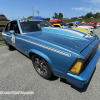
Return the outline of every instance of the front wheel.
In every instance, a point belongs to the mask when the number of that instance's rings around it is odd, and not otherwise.
[[[51,78],[53,74],[51,68],[47,62],[48,61],[46,61],[41,57],[37,55],[32,55],[32,62],[35,69],[39,75],[46,79],[47,79]]]

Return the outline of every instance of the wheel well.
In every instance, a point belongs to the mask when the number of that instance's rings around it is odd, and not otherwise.
[[[41,57],[46,61],[47,61],[45,58],[40,55],[36,54],[32,52],[31,53],[30,51],[29,56],[31,60],[32,55],[37,55]]]
[[[31,60],[32,55],[38,55],[32,52],[31,53],[30,51],[29,56]]]
[[[48,60],[40,55],[39,55],[35,53],[31,52],[30,51],[29,56],[32,61],[32,57],[31,59],[32,55],[37,55],[41,57],[48,63],[51,68],[52,71],[51,63],[52,65],[51,60],[50,62],[48,58]]]
[[[41,57],[47,62],[49,63],[45,58],[40,55],[36,54],[36,53],[31,52],[30,51],[29,56],[31,60],[32,55],[37,55]]]

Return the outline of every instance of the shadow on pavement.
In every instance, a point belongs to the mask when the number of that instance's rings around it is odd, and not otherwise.
[[[51,81],[54,81],[58,79],[59,79],[59,77],[52,75],[54,76],[47,80]]]
[[[88,83],[83,86],[83,88],[79,88],[69,83],[68,83],[66,79],[61,78],[60,81],[66,84],[71,86],[73,88],[81,93],[86,91],[88,87],[94,73],[96,69],[96,67],[92,75],[91,76],[91,77]]]

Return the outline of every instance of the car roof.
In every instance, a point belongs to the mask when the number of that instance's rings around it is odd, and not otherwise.
[[[36,19],[24,18],[19,18],[21,19],[16,19],[9,21],[9,22],[22,20],[42,20],[40,19]],[[44,21],[43,19],[42,21]]]
[[[22,18],[18,19],[10,20],[6,25],[11,22],[14,21],[25,20],[41,20],[39,19],[33,19],[25,18]],[[43,19],[42,21],[44,21]]]

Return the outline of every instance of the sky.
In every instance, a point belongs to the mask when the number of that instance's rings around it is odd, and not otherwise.
[[[79,16],[85,15],[90,12],[94,13],[93,14],[97,12],[100,12],[100,0],[0,0],[0,14],[2,13],[10,20],[14,19],[23,18],[23,17],[26,18],[30,16],[33,16],[32,8],[33,6],[34,16],[38,16],[38,13],[35,11],[40,11],[39,16],[47,18],[48,17],[49,17],[51,21],[52,20],[52,16],[53,18],[55,12],[59,14],[60,13],[64,14],[63,15],[63,18],[80,17]]]

